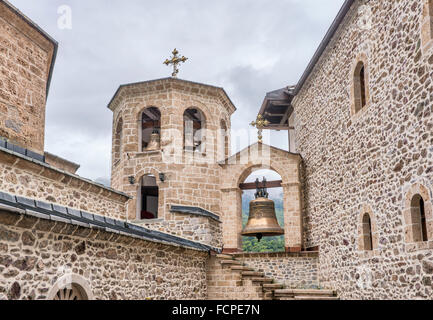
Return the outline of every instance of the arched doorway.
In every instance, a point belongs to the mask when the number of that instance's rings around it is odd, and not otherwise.
[[[267,185],[268,186],[267,191],[269,194],[269,199],[274,201],[276,214],[278,222],[281,228],[284,228],[284,209],[282,181],[281,177],[276,171],[265,169],[256,169],[239,185],[242,190],[242,226],[244,229],[249,219],[250,202],[255,199],[256,188],[254,183],[258,177],[261,182],[264,176],[268,182]],[[265,237],[259,241],[253,237],[242,237],[242,250],[245,252],[285,252],[285,240],[284,236],[278,236],[276,237]]]
[[[144,175],[141,179],[137,199],[138,203],[137,204],[137,219],[138,221],[158,219],[159,199],[159,190],[156,178],[153,174]]]
[[[66,274],[58,279],[47,295],[47,300],[94,300],[94,296],[86,279],[78,275],[72,274]]]
[[[80,290],[81,288],[75,284],[73,284],[68,287],[58,290],[58,291],[54,297],[53,300],[88,300],[86,297],[85,293],[83,293],[83,290]]]

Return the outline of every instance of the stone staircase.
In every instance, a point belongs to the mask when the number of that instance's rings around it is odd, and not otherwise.
[[[275,283],[274,279],[265,276],[264,272],[259,272],[245,265],[240,261],[236,260],[232,255],[226,254],[220,254],[215,256],[223,268],[228,268],[232,271],[240,274],[242,281],[250,281],[261,289],[263,299],[266,300],[339,300],[339,299],[335,291],[331,290],[313,289],[287,289],[284,285]]]

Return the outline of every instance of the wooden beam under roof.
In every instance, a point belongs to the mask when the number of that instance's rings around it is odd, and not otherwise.
[[[256,188],[256,183],[254,182],[250,183],[243,183],[239,185],[239,188],[242,190],[255,190]],[[282,187],[282,180],[277,180],[279,181],[267,181],[266,184],[266,188],[277,188]],[[260,182],[259,184],[259,188],[263,188],[264,187],[263,182]]]

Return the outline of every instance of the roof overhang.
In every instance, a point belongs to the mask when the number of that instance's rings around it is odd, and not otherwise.
[[[280,130],[289,130],[289,119],[293,111],[291,103],[294,97],[293,92],[294,87],[286,87],[284,88],[267,93],[260,110],[259,114],[270,123],[267,127],[267,129]]]

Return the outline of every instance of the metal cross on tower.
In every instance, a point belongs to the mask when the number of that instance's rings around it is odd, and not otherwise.
[[[176,79],[177,75],[179,72],[178,66],[181,62],[184,63],[189,59],[184,56],[180,57],[178,55],[179,53],[177,49],[175,48],[172,53],[173,55],[173,56],[170,60],[168,59],[163,63],[168,66],[171,64],[173,65],[173,70],[172,77]]]
[[[270,123],[269,121],[264,119],[262,116],[263,115],[258,115],[257,119],[250,124],[252,126],[257,128],[258,130],[258,142],[261,143],[262,143],[263,138],[262,133],[264,128],[268,126]]]

